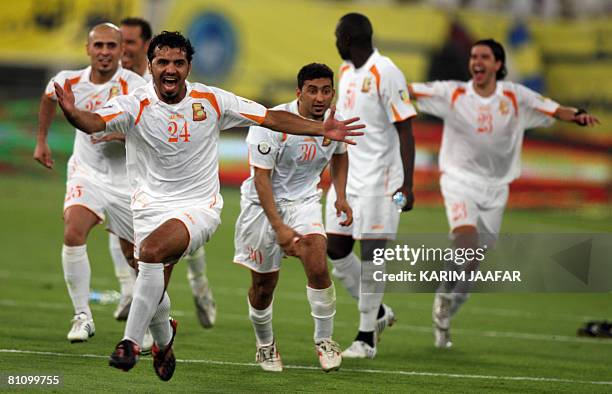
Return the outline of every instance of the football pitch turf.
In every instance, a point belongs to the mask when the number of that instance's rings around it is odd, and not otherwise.
[[[234,223],[239,211],[239,192],[235,189],[223,189],[225,204],[220,228],[206,247],[209,277],[218,306],[217,324],[211,331],[199,328],[183,263],[176,266],[169,290],[172,300],[172,314],[180,322],[174,350],[179,361],[171,382],[161,382],[154,373],[150,357],[144,357],[131,372],[123,373],[108,366],[107,358],[122,335],[124,324],[112,320],[113,305],[92,305],[97,334],[86,343],[71,344],[65,339],[72,313],[62,274],[60,255],[62,240],[61,207],[65,184],[59,179],[24,178],[3,174],[0,178],[0,203],[2,258],[0,270],[0,374],[61,375],[64,383],[55,390],[99,392],[192,392],[196,391],[239,392],[253,391],[264,392],[322,391],[359,392],[612,392],[612,340],[576,338],[575,331],[585,320],[612,318],[612,294],[474,294],[453,322],[453,348],[449,350],[434,349],[431,331],[431,294],[387,294],[384,301],[396,311],[398,324],[385,331],[375,360],[345,360],[339,372],[325,374],[319,368],[312,341],[312,322],[305,292],[306,279],[299,260],[284,259],[274,305],[274,331],[286,370],[280,374],[264,373],[254,362],[254,336],[247,315],[246,292],[251,277],[245,268],[232,263]],[[502,232],[612,232],[611,217],[563,211],[507,211]],[[92,268],[92,288],[98,290],[116,289],[117,285],[107,247],[108,237],[99,225],[90,235],[88,250]],[[334,338],[344,347],[350,344],[357,329],[358,315],[355,303],[338,282],[338,299]],[[420,208],[402,216],[400,232],[446,233],[446,220],[442,208]],[[0,385],[0,392],[13,389]]]

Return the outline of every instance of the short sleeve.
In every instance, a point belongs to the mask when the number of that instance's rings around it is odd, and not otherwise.
[[[258,103],[235,95],[221,89],[214,89],[214,93],[220,104],[221,115],[220,118],[220,130],[229,129],[235,127],[246,127],[254,125],[260,125],[264,120],[267,112],[267,108]]]
[[[446,116],[450,110],[451,106],[450,93],[452,87],[449,82],[441,81],[433,81],[435,82],[419,83],[413,83],[409,85],[409,90],[412,98],[416,100],[418,109],[419,111],[442,118]]]
[[[121,96],[117,96],[108,101],[105,106],[94,112],[102,117],[106,124],[105,132],[120,132],[125,134],[134,127],[136,118],[140,111],[140,106],[136,97],[129,95],[125,95]]]
[[[523,110],[521,115],[520,111],[518,115],[523,117],[524,127],[527,129],[541,127],[550,127],[554,122],[554,115],[559,106],[559,104],[552,100],[542,96],[536,92],[522,85],[516,84],[520,106]]]
[[[249,153],[249,165],[252,166],[264,169],[274,169],[276,158],[280,149],[281,144],[278,138],[282,138],[282,134],[270,130],[259,126],[250,126],[246,140]]]
[[[395,67],[392,67],[382,73],[381,80],[380,92],[387,117],[391,123],[400,122],[416,115],[416,111],[411,102],[405,78],[401,71]]]
[[[66,71],[62,71],[50,79],[45,89],[45,95],[54,101],[57,101],[57,96],[56,98],[54,83],[56,82],[61,86],[63,87],[66,81]]]

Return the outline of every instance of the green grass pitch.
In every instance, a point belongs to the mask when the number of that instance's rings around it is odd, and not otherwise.
[[[454,348],[449,351],[434,349],[430,327],[432,294],[388,294],[384,300],[396,310],[398,324],[385,332],[375,360],[345,360],[340,372],[327,374],[319,370],[312,342],[312,322],[305,294],[305,276],[298,260],[285,259],[274,305],[274,333],[286,368],[281,374],[264,373],[254,362],[254,337],[247,315],[246,292],[250,279],[247,270],[232,263],[234,222],[239,210],[239,192],[233,189],[224,190],[225,205],[222,225],[206,248],[209,276],[218,305],[218,323],[212,330],[204,330],[198,326],[183,264],[176,268],[170,286],[174,316],[180,321],[175,350],[179,361],[174,378],[165,384],[155,376],[150,358],[144,357],[130,373],[124,373],[108,367],[106,359],[122,336],[123,324],[112,320],[113,305],[93,305],[97,334],[87,343],[71,344],[65,339],[72,310],[63,279],[60,258],[62,239],[61,209],[64,186],[62,179],[21,178],[4,174],[0,178],[0,206],[2,255],[0,269],[0,374],[61,374],[64,384],[56,390],[100,392],[139,391],[156,392],[206,391],[223,392],[270,391],[413,392],[610,392],[612,388],[612,341],[583,339],[575,336],[575,329],[588,318],[612,318],[612,294],[474,294],[453,323]],[[611,216],[585,215],[574,212],[507,211],[502,230],[507,232],[612,232]],[[107,247],[107,236],[101,227],[91,233],[88,249],[92,268],[92,288],[101,290],[117,288]],[[334,337],[343,346],[349,345],[357,329],[358,315],[355,303],[338,284],[338,304]],[[413,213],[403,214],[400,231],[446,232],[446,222],[442,208],[426,209],[417,207]]]

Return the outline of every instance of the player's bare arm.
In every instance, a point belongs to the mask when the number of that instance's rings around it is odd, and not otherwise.
[[[346,199],[345,191],[346,187],[348,172],[348,155],[346,152],[342,154],[334,154],[331,159],[330,163],[330,167],[332,180],[337,197],[335,203],[337,217],[340,217],[342,212],[346,214],[346,219],[338,224],[344,226],[348,226],[352,224],[353,218],[352,210]]]
[[[554,117],[560,120],[567,122],[572,122],[577,124],[581,126],[587,126],[592,127],[600,123],[598,118],[590,114],[584,110],[580,110],[572,107],[559,106],[554,115]]]
[[[36,145],[33,158],[47,168],[52,169],[54,164],[50,148],[47,141],[48,131],[55,115],[56,107],[56,103],[44,93],[41,98],[39,113],[39,120]]]
[[[332,106],[330,116],[323,122],[309,120],[289,112],[277,110],[268,110],[262,126],[273,130],[290,134],[300,135],[323,136],[332,140],[344,142],[353,145],[357,143],[346,137],[359,136],[365,134],[361,132],[352,131],[364,128],[365,124],[354,124],[360,119],[357,117],[345,120],[339,120],[335,119],[335,107]]]
[[[406,203],[402,211],[410,211],[413,207],[414,203],[413,184],[414,163],[415,153],[415,145],[411,122],[411,118],[410,118],[403,121],[394,123],[394,125],[398,132],[400,144],[400,153],[403,167],[404,179],[402,187],[394,192],[393,195],[399,191],[406,195]]]
[[[271,181],[271,170],[254,167],[255,175],[255,187],[262,207],[269,221],[277,236],[277,242],[283,249],[287,255],[296,256],[297,252],[295,243],[301,236],[295,231],[284,223],[275,205],[274,196]]]
[[[65,84],[64,89],[57,83],[54,84],[57,100],[68,121],[74,126],[85,133],[91,134],[105,130],[106,124],[100,115],[91,112],[78,109],[75,105],[75,98],[70,84]]]

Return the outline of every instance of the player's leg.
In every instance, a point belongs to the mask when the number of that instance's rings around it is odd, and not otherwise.
[[[206,255],[203,247],[195,252],[184,257],[183,260],[187,265],[187,276],[192,292],[196,309],[197,316],[200,323],[204,328],[212,328],[216,319],[216,306],[208,279],[206,275]]]
[[[80,205],[73,205],[66,208],[64,212],[64,243],[62,249],[62,263],[65,280],[74,309],[74,316],[71,329],[66,337],[72,342],[78,342],[85,341],[95,333],[95,328],[89,304],[89,298],[91,270],[86,248],[86,240],[91,229],[100,221],[100,217],[84,206]]]
[[[113,314],[113,317],[117,320],[123,321],[127,319],[132,299],[133,288],[136,278],[136,272],[126,257],[118,236],[110,232],[109,237],[109,249],[112,261],[113,261],[115,275],[119,281],[121,297],[118,305]],[[133,259],[133,245],[132,248],[131,259]]]
[[[335,189],[331,187],[327,195],[325,211],[326,219],[326,229],[328,241],[327,246],[327,254],[333,266],[332,275],[344,286],[354,299],[359,300],[359,284],[361,267],[361,263],[359,259],[353,251],[354,241],[353,236],[353,225],[345,227],[339,224],[342,218],[338,218],[336,212],[334,205],[336,198]],[[355,198],[349,197],[349,203],[355,213],[355,206],[359,201]]]
[[[265,371],[278,372],[282,371],[282,362],[279,354],[277,350],[273,332],[272,322],[273,314],[273,294],[279,278],[279,271],[260,273],[252,270],[251,273],[252,282],[248,292],[247,298],[249,310],[249,318],[253,327],[256,339],[257,347],[256,360]]]
[[[324,236],[319,234],[307,235],[297,243],[298,255],[303,264],[308,281],[307,290],[307,296],[311,309],[311,314],[314,320],[314,342],[321,366],[325,372],[339,369],[342,360],[340,346],[332,339],[334,323],[334,318],[336,311],[336,297],[334,285],[330,278],[326,260],[326,240]]]
[[[190,234],[183,222],[177,219],[169,219],[159,226],[141,242],[138,254],[138,274],[135,284],[132,304],[125,329],[123,339],[117,346],[109,361],[110,365],[120,369],[129,370],[134,366],[138,358],[145,331],[150,325],[154,316],[159,323],[152,332],[157,348],[172,361],[172,345],[176,328],[169,319],[169,302],[166,298],[165,289],[170,278],[171,268],[164,270],[164,264],[169,264],[177,261],[183,254],[190,244]],[[155,371],[159,374],[158,367]]]

